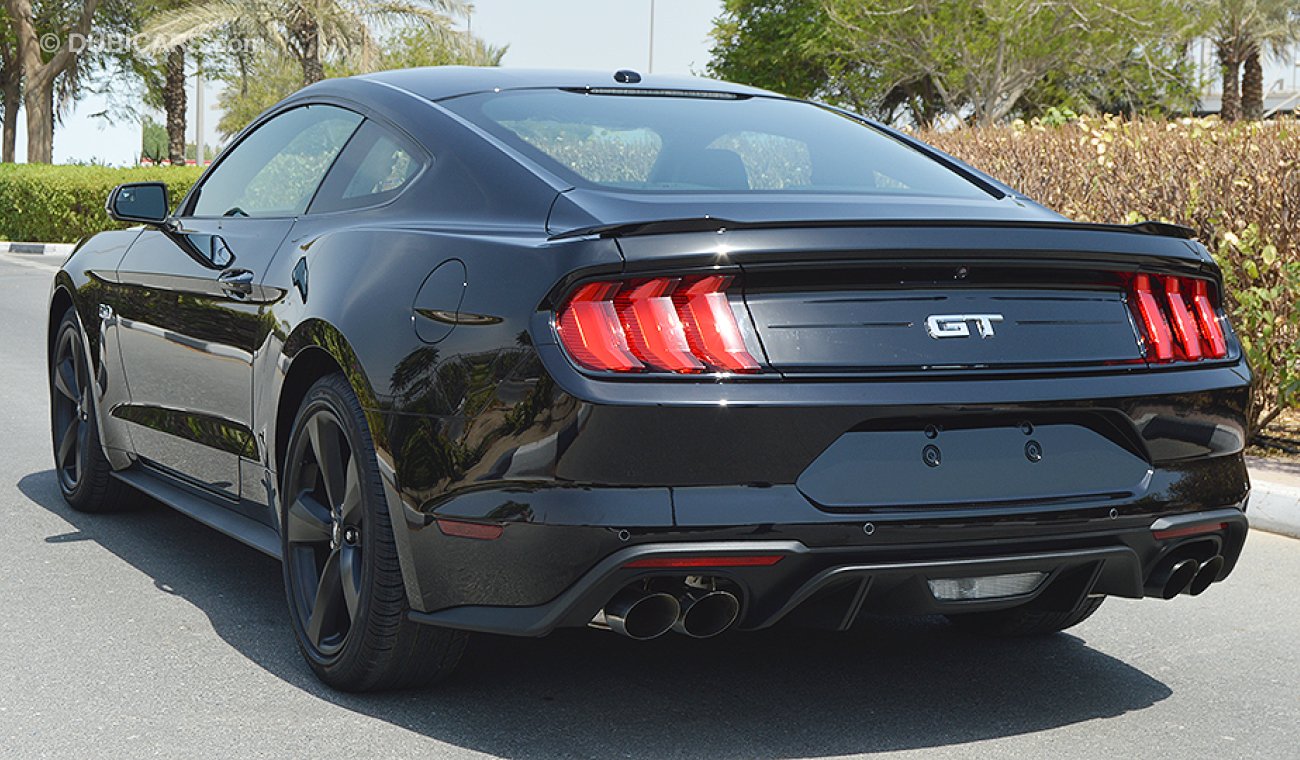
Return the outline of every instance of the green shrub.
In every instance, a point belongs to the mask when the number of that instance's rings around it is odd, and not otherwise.
[[[1293,121],[1227,124],[1214,119],[1147,120],[1129,121],[1107,117],[1025,122],[1002,127],[925,133],[921,138],[1004,181],[1047,206],[1079,221],[1131,223],[1143,219],[1170,221],[1193,227],[1224,270],[1230,315],[1255,374],[1255,396],[1250,433],[1252,438],[1283,410],[1300,405],[1300,125]]]
[[[103,230],[124,227],[109,219],[104,209],[108,194],[116,185],[127,182],[162,181],[167,183],[170,203],[174,206],[197,180],[201,172],[197,167],[116,168],[95,166],[0,164],[0,240],[44,242],[75,242],[84,237]]]

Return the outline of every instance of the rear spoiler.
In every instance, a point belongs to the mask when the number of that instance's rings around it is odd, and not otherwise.
[[[707,216],[647,221],[613,223],[570,229],[551,236],[552,240],[598,235],[602,237],[622,237],[677,233],[784,228],[887,227],[912,226],[933,228],[940,227],[1023,228],[1102,231],[1149,235],[1187,240],[1196,239],[1196,232],[1189,227],[1164,222],[1148,221],[1128,225],[1084,223],[1065,220],[986,220],[952,219],[864,220],[849,219],[784,221],[739,221]]]

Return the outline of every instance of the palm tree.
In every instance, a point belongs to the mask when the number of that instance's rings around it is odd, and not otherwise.
[[[1253,43],[1243,63],[1242,88],[1242,114],[1245,119],[1262,120],[1264,113],[1264,91],[1263,70],[1261,58],[1265,51],[1279,57],[1285,54],[1286,50],[1300,38],[1300,3],[1295,0],[1264,0],[1259,3],[1260,10],[1253,32]]]
[[[1222,68],[1223,96],[1220,114],[1223,119],[1231,121],[1241,117],[1258,120],[1263,114],[1263,75],[1261,57],[1265,50],[1278,54],[1300,36],[1300,3],[1296,0],[1217,0],[1211,9],[1214,20],[1212,34]]]
[[[218,31],[254,37],[291,57],[301,68],[303,85],[307,85],[324,79],[324,61],[331,58],[346,58],[358,62],[362,68],[373,68],[378,59],[376,33],[392,27],[414,26],[444,38],[449,46],[459,45],[463,36],[453,29],[454,18],[467,15],[467,4],[462,0],[194,0],[179,8],[159,13],[152,17],[144,31],[151,49],[163,50]]]

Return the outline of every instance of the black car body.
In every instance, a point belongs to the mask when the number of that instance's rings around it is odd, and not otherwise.
[[[78,409],[92,417],[112,475],[272,555],[281,556],[294,422],[313,383],[341,372],[362,413],[382,481],[382,506],[400,567],[404,625],[534,636],[595,621],[646,638],[707,596],[711,619],[677,627],[698,635],[763,628],[788,619],[847,629],[862,610],[942,614],[1005,632],[1054,630],[1082,619],[1103,595],[1168,597],[1228,576],[1245,542],[1248,483],[1242,453],[1251,375],[1222,310],[1221,276],[1205,248],[1172,225],[1105,226],[1070,222],[959,162],[882,126],[750,88],[704,80],[621,74],[447,69],[398,71],[316,84],[279,104],[242,133],[169,217],[85,240],[56,277],[50,308],[52,367],[59,374],[59,321],[74,308],[94,397],[55,419],[55,447],[66,490],[78,479],[61,438]],[[674,108],[815,109],[962,186],[957,194],[910,192],[907,177],[876,176],[880,192],[818,187],[756,190],[755,168],[717,148],[662,143],[654,187],[584,178],[582,158],[545,152],[513,130],[570,106],[597,114],[631,101],[628,118]],[[214,206],[205,199],[273,195],[297,173],[251,190],[227,187],[267,158],[242,147],[263,128],[320,142],[322,162],[306,202],[280,214]],[[390,174],[349,195],[380,142]],[[579,133],[588,142],[622,130],[618,124]],[[366,688],[391,681],[336,678],[341,687]],[[326,679],[330,657],[303,645]],[[536,115],[492,118],[516,103]]]

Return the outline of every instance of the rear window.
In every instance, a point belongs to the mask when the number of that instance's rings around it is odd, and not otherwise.
[[[716,93],[687,94],[609,94],[555,89],[484,93],[442,101],[445,105],[574,183],[634,191],[668,193],[726,192],[841,193],[988,198],[985,190],[916,150],[867,124],[813,104],[768,97],[734,97]]]

